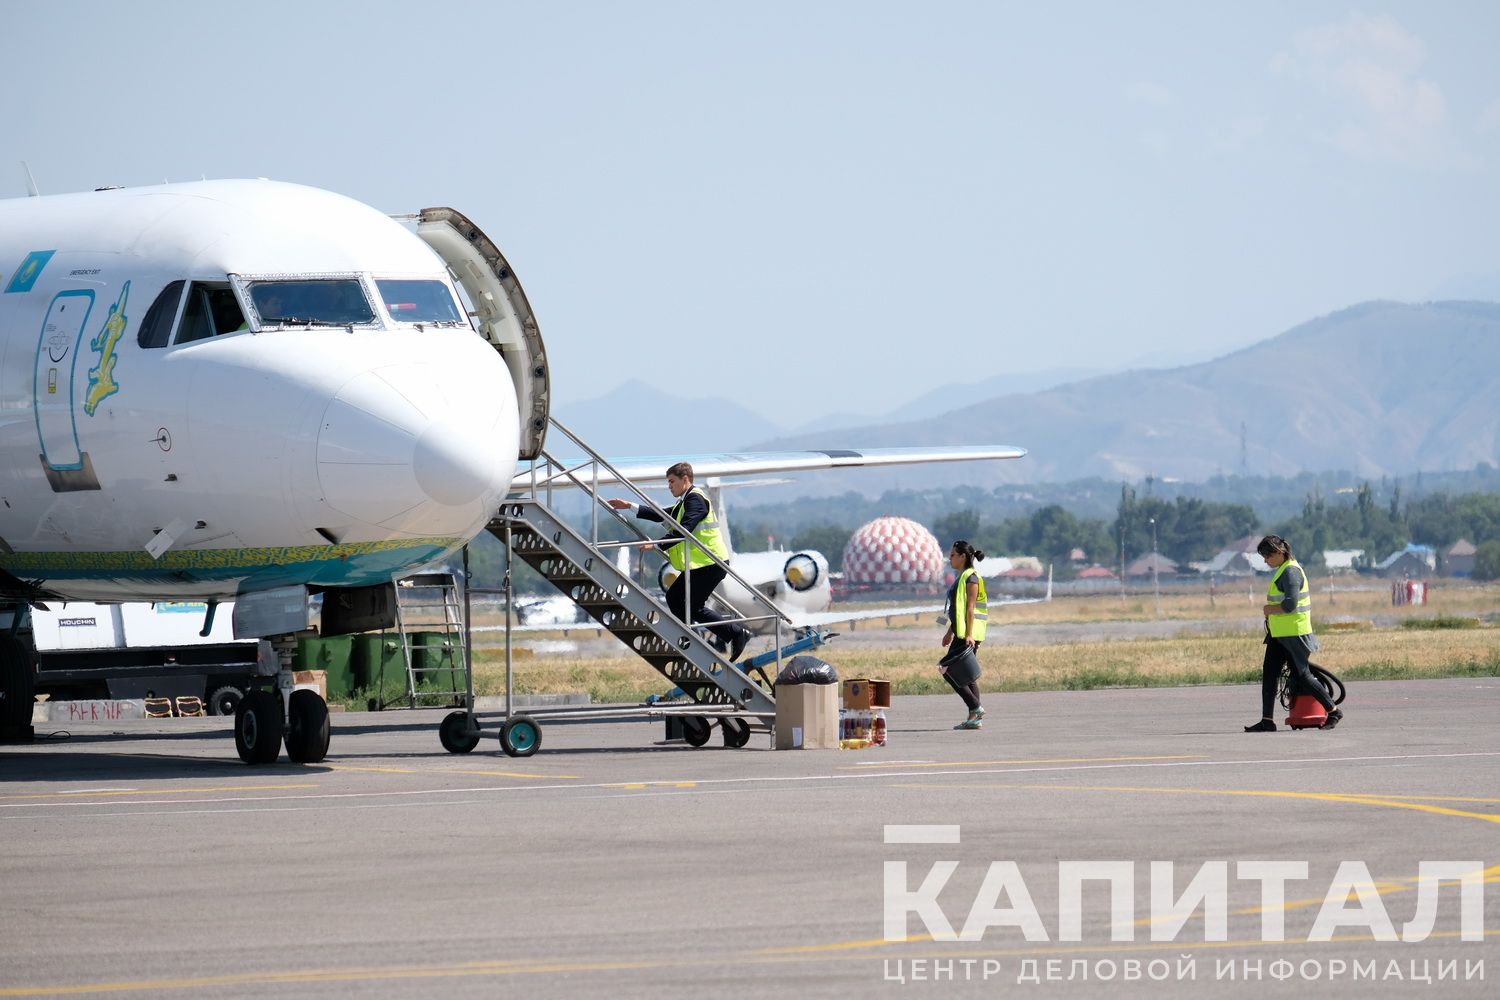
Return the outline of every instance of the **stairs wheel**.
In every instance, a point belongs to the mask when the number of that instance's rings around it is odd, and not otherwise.
[[[519,715],[513,717],[501,725],[499,736],[502,749],[510,757],[528,757],[534,754],[541,745],[541,728],[535,720],[527,716]]]
[[[439,729],[439,738],[444,749],[451,753],[469,753],[479,744],[479,734],[469,731],[468,722],[468,713],[463,711],[450,712],[443,720]]]
[[[727,748],[738,749],[745,747],[749,741],[751,733],[748,723],[741,719],[726,718],[720,720],[720,727],[722,731],[724,744]]]
[[[706,718],[695,716],[684,716],[682,720],[684,740],[692,747],[699,748],[707,744],[711,735],[711,726]]]

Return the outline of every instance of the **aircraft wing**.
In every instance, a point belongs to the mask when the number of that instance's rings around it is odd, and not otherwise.
[[[822,612],[801,614],[789,612],[792,628],[819,627],[847,622],[927,614],[941,615],[946,608],[943,604],[873,608],[840,612],[833,610]],[[1008,605],[1043,603],[1051,601],[1050,591],[1046,597],[1015,599],[989,599],[989,608]]]
[[[692,464],[696,480],[719,476],[962,461],[1017,459],[1028,454],[1025,448],[1006,445],[976,445],[949,447],[914,447],[688,455],[636,456],[608,460],[623,479],[636,483],[665,481],[665,469],[676,462],[686,461]],[[554,488],[575,485],[559,472],[583,466],[577,475],[586,482],[593,480],[585,457],[559,457],[562,470],[539,462],[535,471],[539,483],[551,475]],[[513,490],[529,489],[533,473],[528,469],[517,473],[513,481]],[[602,485],[617,483],[618,478],[601,467],[598,482]]]
[[[927,614],[940,614],[945,608],[940,603],[927,605],[890,607],[844,611],[828,611],[802,614],[790,613],[793,628],[819,627],[849,622]]]

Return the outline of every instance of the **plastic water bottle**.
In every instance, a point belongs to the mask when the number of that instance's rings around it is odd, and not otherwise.
[[[876,709],[874,715],[873,730],[872,734],[873,744],[877,746],[885,746],[887,739],[887,720],[883,709]]]

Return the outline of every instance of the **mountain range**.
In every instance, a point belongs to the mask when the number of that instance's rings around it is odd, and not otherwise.
[[[1221,473],[1292,474],[1302,470],[1347,469],[1357,478],[1496,463],[1500,447],[1500,304],[1467,300],[1411,304],[1377,301],[1346,308],[1211,361],[1169,369],[1137,370],[1065,381],[1036,391],[1016,390],[1002,378],[974,385],[942,387],[888,416],[865,424],[782,433],[768,420],[728,400],[694,400],[692,427],[677,426],[683,404],[639,383],[627,383],[602,400],[561,408],[560,418],[605,454],[718,452],[737,445],[752,450],[998,443],[1026,446],[1031,453],[1022,461],[819,474],[780,492],[825,496],[852,489],[870,496],[890,488],[1060,481],[1093,476],[1135,481],[1148,475],[1196,482]]]

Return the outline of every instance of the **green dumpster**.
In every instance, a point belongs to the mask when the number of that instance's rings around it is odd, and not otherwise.
[[[298,639],[297,648],[298,669],[324,671],[326,676],[327,696],[331,702],[346,699],[354,689],[355,679],[352,667],[352,636],[328,637],[303,637]]]
[[[441,632],[416,632],[411,634],[411,650],[413,666],[420,684],[430,689],[446,691],[463,690],[462,680],[456,672],[459,661],[453,637]]]
[[[399,632],[367,633],[350,636],[353,641],[352,665],[355,684],[359,688],[373,689],[381,685],[383,675],[387,687],[396,686],[404,689],[406,684],[405,676],[406,664],[401,648]]]

